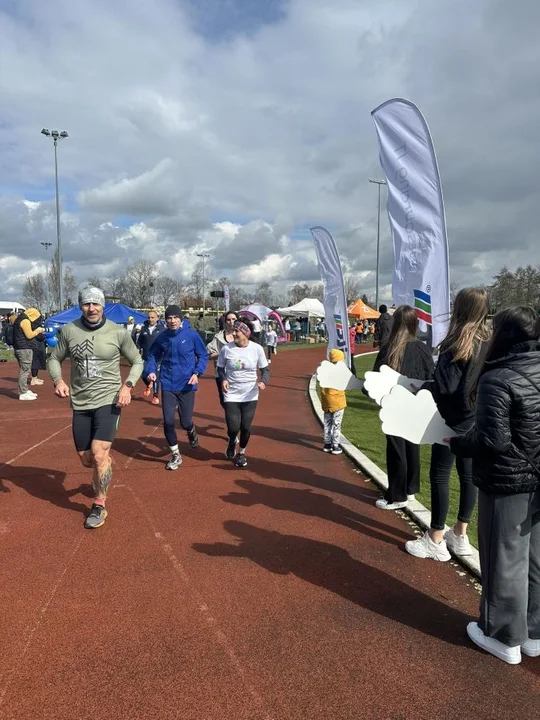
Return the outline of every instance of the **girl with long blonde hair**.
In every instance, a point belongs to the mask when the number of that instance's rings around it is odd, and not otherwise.
[[[448,333],[441,346],[433,381],[429,386],[441,415],[449,427],[460,435],[468,432],[474,424],[475,418],[474,390],[483,365],[490,335],[487,323],[489,311],[489,303],[486,290],[477,288],[465,288],[458,293],[455,299]],[[405,543],[406,551],[417,557],[446,561],[450,559],[449,547],[456,555],[465,556],[473,554],[467,535],[467,529],[476,501],[477,494],[472,477],[472,460],[468,458],[455,458],[448,446],[436,444],[432,448],[430,471],[432,517],[430,528],[420,539]],[[450,474],[455,461],[460,484],[460,496],[457,522],[445,533],[445,525],[449,507]]]

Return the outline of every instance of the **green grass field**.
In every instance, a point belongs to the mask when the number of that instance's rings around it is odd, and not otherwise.
[[[381,424],[378,416],[379,408],[371,399],[365,396],[359,391],[352,391],[347,393],[348,406],[345,413],[342,430],[345,436],[368,457],[386,472],[386,460],[385,456],[386,444],[385,437],[381,430]],[[429,473],[431,447],[422,445],[421,452],[421,490],[417,497],[424,506],[431,508]],[[456,521],[459,502],[459,483],[455,468],[452,473],[450,487],[450,509],[446,524],[451,525]],[[359,378],[363,378],[366,369],[371,371],[376,355],[355,358],[355,364]],[[477,547],[477,516],[475,510],[469,529],[469,537],[472,543]]]

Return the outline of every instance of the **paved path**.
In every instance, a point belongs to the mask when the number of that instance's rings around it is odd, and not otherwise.
[[[83,531],[84,512],[89,503],[88,473],[78,467],[71,445],[69,407],[54,398],[48,382],[35,403],[20,403],[15,399],[15,367],[0,365],[0,430],[2,434],[0,491],[0,718],[12,720],[132,719],[235,720],[373,719],[380,720],[534,718],[540,703],[540,660],[525,658],[521,666],[510,667],[470,646],[465,634],[466,622],[477,613],[478,595],[469,577],[450,564],[423,563],[404,554],[403,544],[413,533],[400,516],[373,508],[379,492],[355,471],[347,459],[321,453],[321,430],[310,410],[306,392],[308,378],[322,357],[321,349],[280,352],[272,366],[272,386],[261,396],[247,470],[238,470],[224,459],[224,424],[212,378],[202,380],[196,407],[202,449],[186,451],[180,472],[164,471],[166,455],[159,410],[139,397],[124,414],[115,451],[115,474],[106,526],[95,532]]]

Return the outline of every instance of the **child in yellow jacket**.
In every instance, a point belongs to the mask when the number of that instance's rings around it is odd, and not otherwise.
[[[324,413],[324,452],[335,454],[341,454],[342,450],[340,446],[341,428],[344,412],[347,405],[345,392],[340,390],[329,388],[321,388],[321,402]],[[336,349],[332,349],[329,354],[329,359],[331,363],[336,363],[345,359],[344,353]]]

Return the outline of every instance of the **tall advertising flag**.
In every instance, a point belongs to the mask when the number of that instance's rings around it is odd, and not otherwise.
[[[341,263],[335,242],[328,230],[320,226],[311,228],[324,291],[323,301],[325,312],[325,322],[329,339],[328,349],[339,349],[344,352],[347,365],[351,369],[351,352],[346,298]]]
[[[393,298],[395,305],[407,304],[415,307],[420,323],[420,329],[433,349],[446,337],[449,323],[450,308],[448,247],[444,206],[438,166],[433,144],[427,124],[419,109],[407,100],[397,98],[389,100],[372,111],[378,137],[381,163],[388,185],[388,212],[394,247]]]
[[[224,298],[225,312],[229,312],[230,308],[230,301],[229,288],[228,284],[223,286]]]

